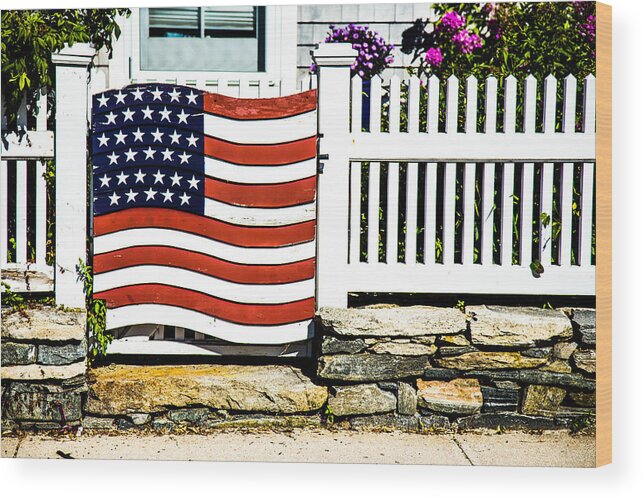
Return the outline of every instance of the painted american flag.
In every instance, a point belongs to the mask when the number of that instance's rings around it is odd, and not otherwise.
[[[247,344],[282,344],[310,338],[310,325],[314,310],[316,143],[316,91],[272,99],[239,99],[176,85],[143,84],[94,95],[92,110],[94,298],[106,300],[108,330],[139,324],[162,324],[187,328],[228,341]]]

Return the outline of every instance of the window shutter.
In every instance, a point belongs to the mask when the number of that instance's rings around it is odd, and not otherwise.
[[[149,29],[159,29],[169,31],[175,30],[179,31],[188,30],[195,30],[199,31],[200,27],[199,20],[199,8],[149,8]]]
[[[204,25],[205,31],[238,31],[251,32],[255,30],[255,9],[251,6],[232,6],[228,7],[204,7]]]

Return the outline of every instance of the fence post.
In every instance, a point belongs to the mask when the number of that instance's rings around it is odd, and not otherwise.
[[[88,66],[95,52],[88,44],[75,44],[52,55],[52,61],[56,66],[55,147],[56,175],[56,214],[55,247],[56,251],[55,272],[55,298],[58,305],[77,308],[84,308],[85,302],[82,283],[77,281],[76,266],[79,260],[86,261],[87,213],[87,150]]]
[[[318,175],[317,216],[317,260],[316,303],[318,309],[326,306],[347,307],[347,294],[349,290],[348,259],[349,195],[349,181],[350,109],[351,67],[358,53],[348,44],[340,43],[323,44],[313,52],[313,57],[318,73],[318,109],[319,155],[328,155],[328,159],[318,160],[323,166]]]

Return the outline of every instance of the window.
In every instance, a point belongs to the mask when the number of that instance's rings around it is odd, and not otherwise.
[[[234,6],[228,7],[159,8],[141,9],[141,70],[188,71],[243,71],[251,72],[264,71],[265,7]]]

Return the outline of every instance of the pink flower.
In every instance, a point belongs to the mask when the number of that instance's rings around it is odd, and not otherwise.
[[[465,29],[463,29],[453,35],[452,40],[456,46],[461,52],[466,54],[471,53],[476,49],[482,47],[482,41],[480,37],[476,34],[472,33]]]
[[[440,66],[443,60],[443,56],[440,47],[432,47],[427,50],[425,55],[425,59],[428,64],[434,67]]]
[[[447,11],[443,16],[439,22],[438,27],[442,27],[447,31],[455,31],[464,26],[465,22],[465,18],[457,12],[453,11]]]

